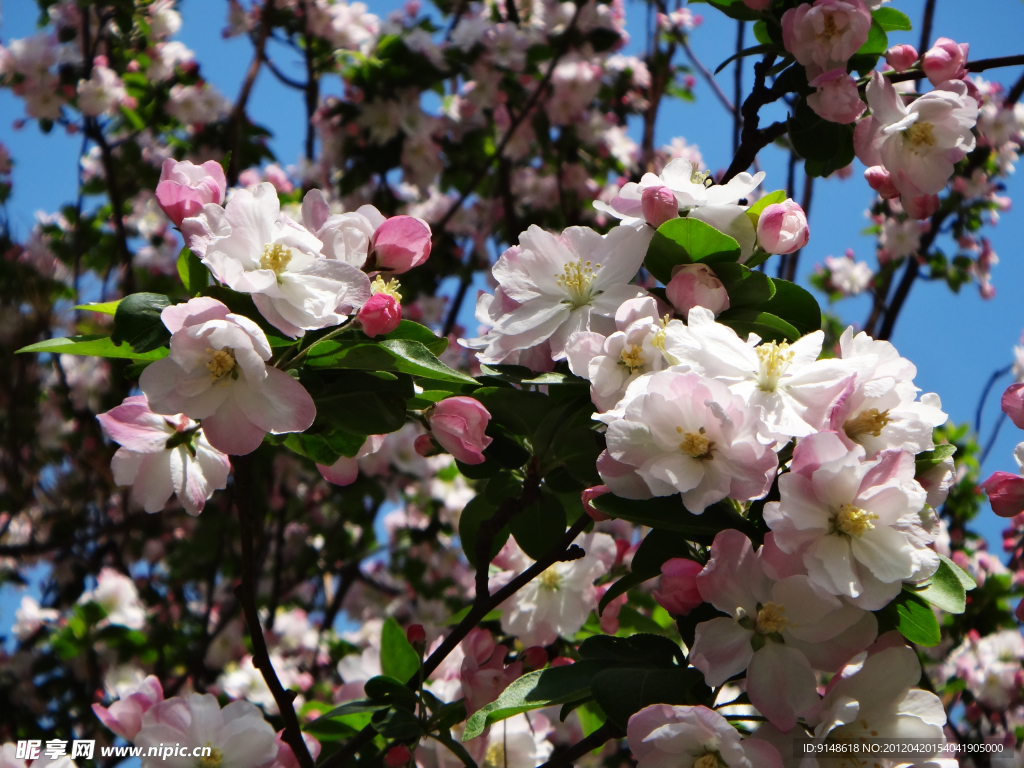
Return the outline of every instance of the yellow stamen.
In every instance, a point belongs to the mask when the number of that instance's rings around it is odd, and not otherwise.
[[[721,762],[717,753],[707,753],[702,756],[694,763],[693,768],[724,768],[725,764]]]
[[[277,243],[269,243],[264,246],[260,262],[260,268],[270,270],[279,276],[285,269],[292,259],[291,249],[287,246]]]
[[[706,436],[704,427],[700,428],[698,432],[691,432],[685,431],[677,425],[676,430],[683,438],[679,445],[680,451],[686,455],[696,459],[708,459],[712,458],[711,452],[714,445]]]
[[[833,14],[827,13],[824,18],[824,22],[823,35],[826,37],[831,38],[838,34],[839,30],[835,21]]]
[[[643,353],[643,348],[639,345],[633,344],[621,351],[619,363],[628,369],[630,374],[634,374],[643,367],[645,363]]]
[[[197,763],[197,768],[221,768],[223,760],[222,752],[218,749],[212,748],[210,755],[200,758]],[[207,747],[211,746],[210,742],[206,742]]]
[[[538,578],[539,585],[541,589],[551,592],[558,591],[562,584],[562,577],[555,567],[548,567]]]
[[[759,360],[758,387],[763,391],[770,392],[775,391],[781,378],[792,361],[794,354],[787,343],[766,342],[758,346],[755,350]]]
[[[833,521],[833,527],[835,531],[851,536],[861,537],[867,531],[874,529],[874,525],[871,521],[879,519],[877,515],[866,511],[851,504],[844,504],[836,515]]]
[[[889,410],[880,412],[876,409],[872,408],[866,410],[844,423],[843,430],[851,440],[857,441],[861,437],[866,435],[879,436],[883,428],[893,420],[888,416]]]
[[[386,284],[379,274],[371,284],[371,294],[382,293],[392,296],[395,300],[400,302],[402,299],[402,294],[399,292],[400,286],[398,279],[391,278]]]
[[[710,171],[700,172],[695,164],[692,168],[691,177],[691,183],[707,187],[711,186],[713,180],[711,177]]]
[[[211,348],[207,348],[206,351],[211,357],[206,366],[210,374],[211,381],[215,382],[233,373],[236,368],[236,361],[230,349],[221,349],[216,351]]]
[[[494,743],[490,744],[485,753],[483,764],[486,768],[505,768],[506,764],[505,751],[503,742],[499,739],[495,739]]]
[[[928,146],[933,146],[936,142],[933,130],[933,124],[926,122],[916,122],[903,132],[915,150],[923,145]]]
[[[789,622],[785,614],[785,607],[771,602],[768,602],[763,604],[758,613],[755,624],[756,631],[760,634],[771,634],[781,632],[789,626]]]
[[[575,309],[588,305],[592,298],[592,285],[596,277],[596,272],[603,266],[599,263],[593,266],[591,261],[586,261],[581,257],[577,261],[564,265],[562,275],[555,274],[557,283],[568,295],[568,303]]]

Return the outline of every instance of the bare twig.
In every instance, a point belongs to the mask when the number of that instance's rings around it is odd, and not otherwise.
[[[755,80],[753,89],[741,108],[742,124],[741,142],[732,162],[720,183],[726,183],[753,163],[759,151],[787,131],[787,123],[780,121],[763,129],[759,128],[759,109],[781,97],[783,92],[775,87],[769,88],[765,85],[766,77],[777,57],[773,54],[767,54],[762,61],[754,65]]]
[[[923,54],[927,51],[929,47],[934,16],[937,0],[926,0],[925,9],[924,8],[921,30],[921,36],[918,50]]]
[[[609,740],[621,738],[625,736],[621,729],[610,721],[606,721],[602,726],[588,736],[557,755],[547,762],[541,765],[540,768],[562,768],[573,763],[604,744]]]
[[[687,41],[683,40],[682,47],[684,52],[690,61],[710,87],[715,95],[729,113],[733,115],[738,121],[738,114],[736,106],[729,98],[718,84],[710,70],[700,61],[689,45]]]
[[[1024,54],[975,60],[964,65],[967,72],[980,72],[997,68],[1024,65]],[[915,69],[899,73],[882,73],[893,83],[924,79],[927,75],[923,70]],[[868,79],[864,79],[858,83],[866,83]],[[1020,87],[1024,90],[1024,84]]]
[[[231,155],[228,168],[227,181],[229,186],[234,185],[237,181],[240,170],[239,150],[241,143],[242,126],[246,118],[245,113],[247,103],[257,76],[262,65],[266,60],[266,44],[270,31],[274,0],[266,0],[261,12],[261,21],[255,42],[255,51],[238,96],[230,116],[228,129]]]
[[[743,58],[739,55],[744,47],[745,21],[737,20],[737,28],[736,47],[735,52],[737,56],[734,71],[734,93],[733,104],[739,104],[742,98],[742,82]],[[739,111],[733,109],[733,145],[732,149],[734,156],[739,147],[742,124],[742,117]]]

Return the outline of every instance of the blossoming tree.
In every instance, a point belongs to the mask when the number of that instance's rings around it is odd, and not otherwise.
[[[254,55],[236,101],[221,96],[182,41],[173,0],[43,1],[40,32],[0,46],[0,83],[24,100],[25,122],[82,136],[78,197],[17,242],[3,219],[4,423],[0,574],[9,583],[41,582],[41,599],[23,597],[0,671],[0,766],[18,768],[53,759],[111,768],[138,746],[143,764],[202,768],[609,766],[743,768],[851,765],[840,749],[911,738],[917,751],[871,758],[881,766],[1012,765],[1024,736],[1024,643],[1012,608],[1024,585],[1024,477],[1000,471],[983,483],[995,513],[1013,521],[1005,536],[1009,565],[988,553],[971,520],[990,511],[978,486],[979,448],[970,429],[949,426],[938,395],[919,393],[915,367],[887,340],[919,279],[976,284],[991,299],[992,247],[981,233],[1009,203],[999,195],[1024,137],[1023,78],[1007,89],[977,74],[1024,63],[1024,56],[972,60],[968,44],[931,36],[936,0],[927,0],[917,49],[907,41],[912,19],[885,0],[708,0],[701,10],[732,18],[758,42],[722,58],[753,61],[754,83],[731,102],[688,45],[702,19],[689,8],[650,0],[655,21],[643,56],[625,56],[625,11],[620,1],[411,3],[385,19],[346,0],[230,0],[225,36],[249,36]],[[849,328],[795,281],[815,178],[850,175],[855,159],[877,197],[870,202],[879,266],[831,257],[811,280],[832,301],[863,292],[873,297],[869,318]],[[709,162],[682,139],[656,148],[653,132],[666,99],[693,100],[694,72],[704,76],[735,121],[735,154]],[[277,166],[247,101],[261,71],[303,94],[307,129],[302,163],[290,173]],[[770,192],[758,155],[780,150],[806,181]],[[1002,396],[1007,417],[1024,429],[1024,383]],[[0,152],[0,204],[13,193],[7,151]],[[288,48],[304,62],[301,80],[274,62]],[[787,118],[763,126],[761,110],[773,104]],[[343,97],[325,96],[330,78],[341,78]],[[479,278],[474,328],[464,325]]]

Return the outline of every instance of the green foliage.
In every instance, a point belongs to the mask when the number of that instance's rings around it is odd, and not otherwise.
[[[711,505],[700,515],[695,515],[686,510],[680,495],[653,498],[645,500],[630,500],[621,498],[609,493],[598,497],[593,502],[595,507],[609,515],[638,524],[684,534],[689,541],[710,545],[718,532],[729,528],[740,530],[753,540],[761,539],[756,526],[741,516],[730,502],[724,501]]]
[[[882,609],[875,612],[879,620],[879,633],[896,628],[909,642],[926,647],[937,646],[941,639],[941,631],[937,620],[930,606],[921,596],[905,588],[896,598]]]
[[[740,247],[736,240],[702,221],[689,218],[675,218],[661,225],[650,243],[644,265],[658,280],[665,284],[671,279],[672,267],[679,265],[701,262],[713,265],[722,262],[736,262],[740,256]]]
[[[385,619],[381,635],[381,652],[380,659],[382,672],[387,677],[403,681],[409,681],[416,674],[420,667],[419,655],[408,640],[405,632],[392,616]]]

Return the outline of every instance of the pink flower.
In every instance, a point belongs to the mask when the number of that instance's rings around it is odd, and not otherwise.
[[[278,192],[285,194],[292,192],[294,188],[293,185],[282,168],[275,164],[270,164],[264,171],[264,175],[267,182],[271,183]]]
[[[709,309],[713,314],[717,315],[729,308],[730,304],[728,293],[713,271],[705,264],[689,264],[676,267],[666,288],[666,296],[678,315],[686,318],[693,307],[700,306]]]
[[[666,186],[646,187],[641,194],[641,208],[645,219],[652,227],[657,228],[667,221],[678,217],[679,213],[677,200],[673,191]]]
[[[1024,383],[1016,383],[1009,386],[1002,395],[1001,402],[1001,408],[1018,428],[1024,429]]]
[[[810,82],[811,86],[817,88],[816,92],[807,96],[807,103],[817,115],[830,122],[848,124],[855,122],[865,110],[866,106],[860,98],[855,80],[846,72],[845,68],[836,68],[820,75]]]
[[[1024,511],[1024,476],[1003,471],[996,471],[981,486],[989,498],[994,513],[1002,517],[1014,517]]]
[[[801,206],[790,198],[781,203],[767,206],[761,213],[757,227],[758,242],[761,248],[772,254],[789,254],[805,246],[809,239],[809,229],[806,216]]]
[[[963,80],[967,73],[965,67],[969,51],[969,43],[959,44],[948,38],[943,37],[938,39],[932,48],[926,52],[922,58],[922,68],[933,86],[937,86],[941,83],[952,80]]]
[[[215,161],[208,161],[198,166],[188,161],[179,162],[169,158],[163,164],[159,183],[154,191],[157,201],[164,213],[180,228],[183,219],[198,215],[205,204],[219,204],[223,201],[226,191],[226,179],[222,166]]]
[[[913,219],[921,220],[929,218],[937,211],[940,206],[940,201],[938,195],[932,194],[933,195],[910,196],[901,196],[901,204],[908,216]]]
[[[457,396],[447,398],[434,405],[428,412],[427,416],[430,430],[435,440],[458,460],[466,464],[480,464],[486,460],[482,453],[493,440],[484,434],[487,425],[491,417],[486,408],[476,400],[469,397]]]
[[[334,464],[328,466],[321,464],[316,465],[318,470],[325,480],[339,486],[346,486],[352,484],[358,476],[358,459],[376,453],[382,447],[385,435],[369,435],[357,453],[352,457],[341,456]]]
[[[264,764],[258,768],[299,768],[299,763],[291,747],[283,738],[283,730],[276,733],[277,754],[273,762]],[[315,762],[321,752],[321,746],[318,740],[310,734],[302,732],[302,737],[310,754]]]
[[[593,505],[593,499],[611,492],[607,485],[598,485],[584,490],[581,494],[581,499],[583,507],[587,514],[596,521],[599,521],[611,519],[609,515],[600,511]]]
[[[813,5],[803,4],[789,10],[782,16],[782,29],[784,46],[802,66],[815,68],[808,72],[811,77],[838,67],[845,69],[846,62],[867,40],[872,21],[870,13],[862,0],[816,0]]]
[[[397,328],[402,318],[402,310],[400,302],[392,295],[384,292],[377,292],[361,307],[358,313],[358,319],[365,334],[371,338],[391,332]]]
[[[911,67],[917,60],[919,56],[918,51],[912,45],[906,44],[902,44],[891,47],[886,53],[885,58],[886,62],[897,72],[902,72]]]
[[[180,413],[166,416],[153,414],[144,394],[126,398],[121,405],[97,416],[104,434],[120,445],[111,462],[115,483],[121,486],[131,485],[135,496],[147,512],[153,513],[162,511],[172,493],[176,495],[189,514],[198,515],[215,490],[225,488],[230,466],[227,456],[210,444],[197,423]]]
[[[891,174],[882,166],[878,165],[867,168],[864,173],[864,176],[871,188],[875,191],[884,199],[893,199],[899,196],[899,192],[894,185]]]
[[[154,413],[185,415],[202,421],[203,431],[212,446],[226,453],[244,456],[259,447],[266,433],[302,432],[312,424],[316,414],[315,404],[301,384],[289,374],[265,364],[271,358],[271,348],[262,330],[248,318],[230,313],[224,304],[212,298],[200,297],[183,304],[169,306],[162,311],[161,319],[171,333],[170,355],[147,366],[140,378],[140,386]]]
[[[489,631],[476,627],[462,644],[465,653],[460,672],[462,691],[466,701],[467,715],[471,715],[488,704],[496,700],[508,686],[522,675],[522,661],[518,660],[507,667],[503,663],[510,649],[503,645],[495,645]]]
[[[685,616],[704,601],[697,588],[696,578],[703,568],[700,563],[684,558],[672,558],[663,564],[661,569],[662,573],[659,589],[654,591],[653,595],[657,602],[671,614]]]
[[[157,677],[149,675],[133,689],[119,691],[121,697],[107,708],[97,704],[92,704],[92,710],[103,725],[117,735],[130,742],[134,740],[142,726],[142,717],[153,705],[163,701],[163,690]]]
[[[429,225],[422,220],[409,216],[396,216],[387,220],[378,227],[373,237],[373,246],[376,257],[376,267],[397,274],[401,274],[425,262],[430,255],[431,247],[431,233]]]

